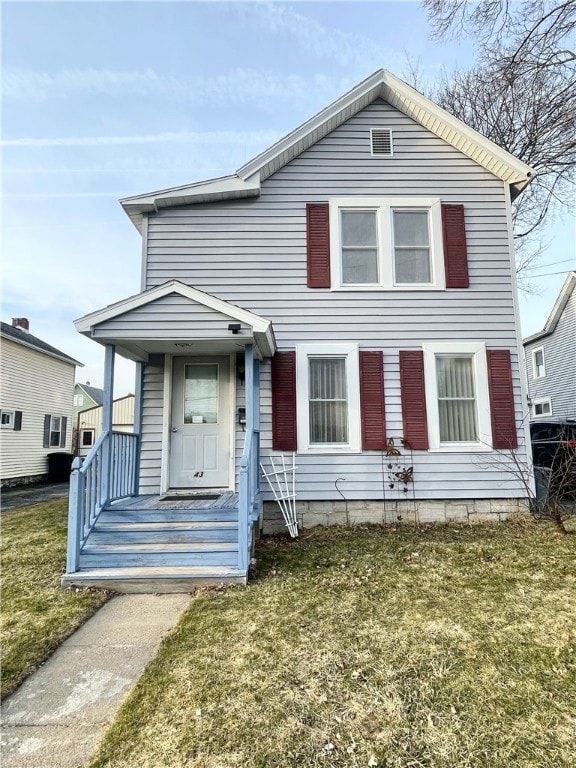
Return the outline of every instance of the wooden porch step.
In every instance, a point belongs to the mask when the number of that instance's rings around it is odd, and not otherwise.
[[[119,510],[115,508],[102,511],[96,524],[100,525],[112,522],[133,523],[168,522],[229,522],[238,520],[238,510],[234,508],[192,509],[168,509],[164,510],[152,509],[139,509]]]
[[[223,584],[246,584],[247,574],[239,571],[236,567],[212,566],[173,566],[169,567],[132,567],[83,569],[75,574],[63,575],[62,586],[97,587],[125,593],[167,593],[190,592],[201,586],[215,586]]]
[[[175,543],[212,542],[238,542],[238,527],[236,523],[205,523],[199,524],[180,523],[125,524],[110,524],[103,526],[96,526],[89,536],[89,545],[149,543]]]
[[[238,542],[208,542],[190,543],[186,545],[168,543],[156,544],[112,545],[90,546],[90,541],[80,554],[80,566],[81,570],[86,568],[93,569],[135,566],[165,567],[198,566],[235,566],[238,562]]]

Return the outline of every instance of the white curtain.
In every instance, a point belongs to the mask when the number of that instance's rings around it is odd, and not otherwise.
[[[478,436],[473,361],[472,357],[459,357],[437,356],[436,361],[440,430],[440,442],[473,442],[478,440]]]
[[[346,368],[346,358],[309,358],[309,407],[310,429],[310,444],[348,443],[348,414]]]

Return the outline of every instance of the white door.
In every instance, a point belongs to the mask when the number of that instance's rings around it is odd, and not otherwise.
[[[228,488],[230,477],[230,458],[231,426],[230,399],[231,389],[229,357],[175,357],[173,363],[170,456],[170,488]]]

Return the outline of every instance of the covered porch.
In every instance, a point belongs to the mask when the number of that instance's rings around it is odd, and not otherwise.
[[[198,584],[246,581],[254,530],[261,512],[259,469],[260,360],[274,355],[275,345],[271,322],[177,281],[173,281],[76,320],[76,328],[105,347],[105,372],[102,434],[87,458],[74,460],[70,490],[67,566],[62,584],[107,586],[120,591],[182,591]],[[134,434],[115,432],[112,428],[114,364],[117,354],[137,362]],[[155,395],[147,384],[146,370],[153,365],[162,372]]]

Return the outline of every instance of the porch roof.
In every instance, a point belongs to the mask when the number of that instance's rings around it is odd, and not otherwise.
[[[76,331],[104,345],[114,344],[119,354],[135,361],[146,361],[151,354],[167,353],[174,354],[219,354],[240,351],[248,344],[254,344],[257,357],[273,357],[276,347],[271,321],[219,298],[175,280],[173,280],[105,307],[75,320]]]

